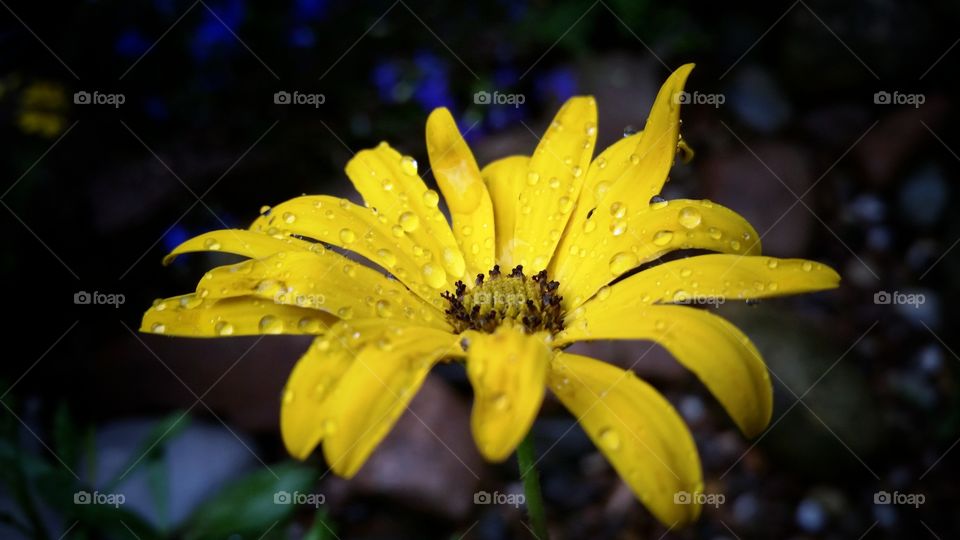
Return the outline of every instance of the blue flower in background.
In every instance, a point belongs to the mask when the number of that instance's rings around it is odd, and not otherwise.
[[[291,12],[292,18],[295,22],[290,34],[290,42],[293,47],[305,48],[313,46],[317,40],[314,32],[310,27],[308,23],[320,21],[325,18],[329,5],[327,0],[295,0]]]
[[[130,28],[124,31],[117,39],[115,43],[115,50],[118,55],[129,58],[139,57],[149,49],[150,43],[138,30]]]
[[[572,69],[564,67],[551,70],[546,73],[536,81],[536,90],[539,98],[544,101],[564,102],[577,93],[577,88],[576,78]]]
[[[165,253],[168,253],[192,236],[188,229],[182,225],[178,224],[167,231],[162,240]]]
[[[372,71],[371,76],[372,81],[377,90],[379,98],[384,101],[393,103],[397,102],[395,90],[401,79],[402,71],[399,65],[393,61],[382,61],[375,65]]]
[[[237,31],[244,18],[246,9],[243,0],[224,0],[203,10],[203,18],[195,31],[191,46],[194,57],[199,60],[205,60],[211,57],[214,52],[218,50],[234,48],[239,44],[233,34]]]
[[[316,40],[313,30],[307,26],[296,26],[291,30],[290,41],[291,45],[301,48],[307,48],[313,46]]]
[[[175,15],[177,11],[177,2],[174,0],[154,0],[153,4],[158,13],[162,15]]]
[[[420,51],[414,57],[414,63],[419,73],[417,83],[413,95],[414,100],[424,109],[428,111],[438,107],[445,107],[452,108],[454,101],[450,92],[447,66],[437,55],[428,51]]]
[[[147,115],[154,120],[164,120],[168,118],[169,114],[169,110],[165,102],[162,98],[155,96],[150,96],[144,102],[144,108]]]
[[[296,21],[318,21],[323,19],[327,12],[328,4],[327,0],[295,0],[293,7],[293,16]]]

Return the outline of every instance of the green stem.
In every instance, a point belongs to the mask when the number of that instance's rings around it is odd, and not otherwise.
[[[533,531],[538,540],[548,540],[549,536],[547,531],[544,504],[539,481],[539,476],[536,466],[536,454],[533,442],[532,433],[528,433],[516,450],[520,472],[525,494],[525,502]]]

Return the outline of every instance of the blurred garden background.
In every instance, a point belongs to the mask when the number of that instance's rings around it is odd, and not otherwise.
[[[723,496],[689,529],[671,530],[652,519],[557,401],[548,399],[534,428],[551,531],[556,539],[727,538],[951,538],[959,535],[960,356],[948,298],[956,298],[960,263],[957,173],[960,163],[957,115],[960,3],[808,0],[747,4],[632,1],[373,2],[209,0],[35,2],[0,0],[0,191],[7,335],[0,380],[0,538],[531,538],[522,507],[474,502],[478,493],[520,494],[516,464],[486,465],[475,451],[469,431],[470,388],[461,365],[440,367],[360,474],[348,483],[329,474],[320,454],[303,465],[288,461],[278,433],[281,386],[309,339],[275,336],[221,340],[166,339],[137,333],[142,312],[158,297],[191,291],[205,270],[234,258],[193,254],[164,269],[162,256],[185,238],[211,229],[248,226],[262,207],[308,192],[355,197],[342,169],[353,153],[384,140],[427,163],[423,137],[426,114],[438,105],[451,108],[481,162],[530,150],[560,103],[573,94],[594,94],[599,101],[599,148],[642,126],[656,91],[674,68],[695,61],[681,129],[697,158],[675,167],[664,196],[713,199],[745,215],[762,235],[766,254],[824,261],[844,276],[838,291],[718,308],[758,343],[775,383],[774,421],[762,437],[747,441],[700,383],[661,350],[646,343],[590,345],[590,353],[636,371],[663,392],[689,423],[701,453],[707,492]],[[314,496],[283,501],[283,493]]]

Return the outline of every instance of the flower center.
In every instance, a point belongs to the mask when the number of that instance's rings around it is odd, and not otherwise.
[[[498,264],[488,273],[488,278],[483,274],[477,274],[474,287],[470,289],[461,281],[457,281],[455,292],[444,292],[441,296],[451,304],[446,311],[448,321],[453,325],[456,331],[473,330],[490,333],[506,321],[522,326],[528,334],[544,330],[554,333],[563,330],[562,297],[556,294],[559,282],[549,281],[545,269],[534,276],[525,276],[520,265],[513,269],[509,275],[502,274]]]

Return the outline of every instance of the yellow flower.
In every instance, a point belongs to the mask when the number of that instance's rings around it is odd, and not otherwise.
[[[703,492],[701,468],[692,436],[668,401],[633,373],[562,349],[577,341],[619,339],[656,341],[701,379],[748,437],[760,433],[770,421],[773,393],[766,368],[751,340],[724,319],[687,304],[764,298],[837,287],[839,276],[830,268],[806,260],[760,257],[759,235],[739,214],[707,200],[664,200],[658,196],[680,147],[678,95],[693,65],[685,65],[672,74],[656,98],[644,131],[621,139],[592,160],[597,131],[595,99],[576,96],[563,105],[533,154],[505,157],[480,169],[447,110],[438,108],[427,119],[426,138],[431,167],[451,216],[449,223],[439,206],[440,198],[418,175],[416,161],[384,143],[355,155],[345,171],[367,204],[363,207],[331,196],[301,196],[264,211],[248,230],[218,230],[187,241],[169,255],[212,250],[243,255],[250,260],[207,272],[194,294],[159,301],[144,315],[143,331],[198,337],[274,333],[319,335],[291,373],[282,401],[281,433],[291,455],[305,459],[321,442],[327,463],[341,476],[352,478],[400,416],[436,362],[463,360],[475,393],[470,427],[483,457],[496,463],[507,458],[530,429],[548,387],[566,406],[641,501],[666,525],[693,521],[701,509],[676,494]],[[719,253],[672,260],[622,277],[637,267],[678,249],[700,249]],[[333,245],[368,259],[373,265],[360,264],[327,247]]]
[[[17,120],[18,125],[23,132],[49,138],[53,138],[62,132],[66,124],[65,112],[66,108],[66,98],[63,88],[56,83],[36,82],[24,89],[21,97]]]

